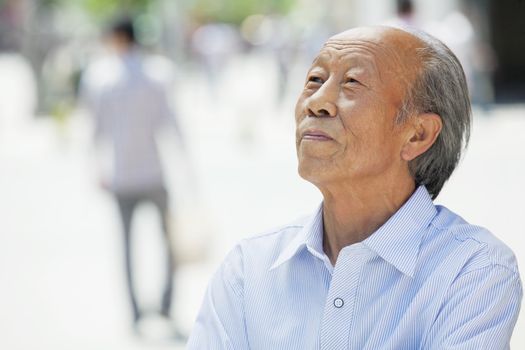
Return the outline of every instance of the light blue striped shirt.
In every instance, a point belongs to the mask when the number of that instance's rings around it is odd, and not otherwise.
[[[419,187],[405,204],[381,227],[365,240],[342,249],[334,267],[322,249],[323,230],[322,207],[310,218],[240,242],[229,254],[211,281],[188,344],[188,349],[251,349],[255,350],[356,349],[436,349],[508,349],[510,337],[518,315],[522,296],[522,289],[515,258],[512,251],[485,229],[471,225],[444,207],[434,205],[425,187]]]

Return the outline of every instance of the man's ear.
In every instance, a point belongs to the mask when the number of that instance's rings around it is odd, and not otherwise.
[[[428,150],[434,143],[442,129],[442,121],[440,116],[434,113],[421,113],[408,122],[410,125],[407,137],[407,140],[403,146],[401,152],[402,159],[406,161],[411,161]]]

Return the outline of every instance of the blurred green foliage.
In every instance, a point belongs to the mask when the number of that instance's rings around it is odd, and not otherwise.
[[[264,1],[256,0],[189,0],[187,3],[193,16],[200,21],[214,21],[225,22],[235,24],[239,24],[248,16],[254,14],[264,14],[277,13],[286,14],[295,2],[295,0],[268,0]]]
[[[133,15],[147,11],[148,7],[156,0],[74,0],[80,2],[87,11],[99,19],[106,19],[120,13],[125,13]]]
[[[97,21],[106,21],[110,18],[120,14],[135,15],[142,13],[148,10],[149,6],[159,1],[157,0],[38,0],[37,2],[38,6],[42,9],[54,7],[69,6],[77,6],[82,9]]]
[[[297,0],[185,0],[34,0],[39,9],[44,11],[52,8],[56,8],[64,6],[77,6],[84,10],[97,22],[103,22],[115,16],[124,14],[132,16],[135,16],[149,12],[153,6],[166,1],[176,1],[184,8],[189,11],[189,15],[201,22],[214,21],[236,24],[240,24],[247,16],[254,14],[271,14],[275,13],[284,14],[288,13],[294,4]],[[8,1],[6,0],[0,0],[0,6]]]

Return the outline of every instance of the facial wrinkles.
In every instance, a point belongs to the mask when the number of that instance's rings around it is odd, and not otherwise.
[[[399,104],[403,98],[404,94],[412,79],[407,73],[409,69],[405,65],[402,55],[400,55],[400,49],[387,44],[370,40],[364,40],[358,39],[354,40],[334,39],[330,39],[323,48],[330,48],[350,54],[354,52],[363,54],[368,57],[371,64],[378,77],[379,82],[383,85],[386,83],[393,84],[401,84],[400,94],[394,97]],[[377,91],[381,89],[373,89],[380,94],[388,93],[393,93],[392,89],[388,88]]]
[[[371,68],[373,72],[377,74],[379,81],[382,81],[381,71],[378,68],[376,62],[377,58],[377,51],[381,49],[381,45],[371,41],[363,41],[357,40],[353,41],[343,40],[337,40],[331,39],[324,45],[323,49],[332,49],[341,52],[340,59],[348,59],[348,56],[355,54],[359,56],[364,56],[368,64],[367,68]],[[363,64],[363,60],[361,58],[358,63]]]
[[[385,93],[391,95],[398,91],[397,96],[392,96],[394,101],[400,103],[403,96],[398,93],[405,89],[392,89],[392,84],[399,84],[399,79],[407,79],[406,74],[401,73],[403,67],[401,57],[397,50],[386,44],[369,40],[356,40],[330,39],[324,46],[320,53],[312,63],[312,67],[309,74],[318,70],[323,70],[330,75],[329,66],[334,63],[339,67],[340,61],[347,62],[348,68],[341,74],[346,74],[354,69],[365,70],[366,82],[365,87],[375,92],[377,98],[384,100],[389,100],[384,98]],[[358,137],[346,124],[344,120],[340,119],[345,130],[349,132],[356,138]],[[393,122],[390,128],[395,128]],[[390,85],[385,87],[386,84]]]
[[[402,66],[403,63],[399,54],[399,49],[392,47],[392,45],[385,44],[381,42],[377,42],[372,40],[367,40],[355,39],[351,40],[337,39],[329,39],[322,48],[329,47],[342,51],[349,49],[356,48],[362,49],[362,50],[367,52],[377,59],[377,58],[381,59],[382,54],[380,54],[383,50],[385,55],[389,58],[390,62],[394,63],[393,66]],[[388,64],[388,62],[382,62]]]
[[[381,78],[380,72],[375,61],[377,56],[375,47],[370,48],[368,44],[372,44],[372,46],[380,46],[372,42],[360,42],[336,41],[332,40],[326,43],[316,61],[322,65],[325,60],[339,67],[343,66],[344,72],[338,72],[345,75],[349,72],[354,71],[364,71],[361,77],[356,77],[359,81],[363,76],[366,83],[361,83],[365,88],[375,93],[378,97],[382,97],[383,93],[379,87],[384,84]],[[345,118],[339,118],[344,130],[352,135],[353,139],[358,140],[362,137],[353,131],[350,124],[346,123]],[[344,61],[343,65],[338,61]],[[329,61],[335,60],[334,63]],[[337,51],[334,54],[333,50]]]
[[[355,66],[364,69],[369,83],[366,87],[374,92],[375,98],[379,98],[387,104],[394,103],[396,110],[400,105],[407,85],[400,86],[399,77],[408,79],[407,75],[400,72],[403,68],[401,58],[397,50],[390,47],[390,46],[370,41],[329,40],[322,49],[327,51],[318,57],[323,59],[325,55],[331,58],[343,61],[346,60],[350,61],[348,72],[352,70],[352,56],[357,56]],[[360,138],[345,121],[344,118],[340,118],[344,130],[350,133],[355,140]],[[388,123],[385,127],[392,131],[395,127],[395,123]],[[335,55],[331,54],[330,50],[336,50],[342,53],[339,55]],[[381,109],[376,113],[388,113],[388,111]],[[389,94],[391,98],[384,96]],[[371,104],[369,108],[375,107]],[[383,68],[384,74],[380,68]]]

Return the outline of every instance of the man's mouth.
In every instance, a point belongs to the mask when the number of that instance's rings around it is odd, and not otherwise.
[[[317,130],[308,130],[304,132],[302,136],[302,140],[321,141],[333,141],[333,138],[331,137],[327,134],[321,131]]]

